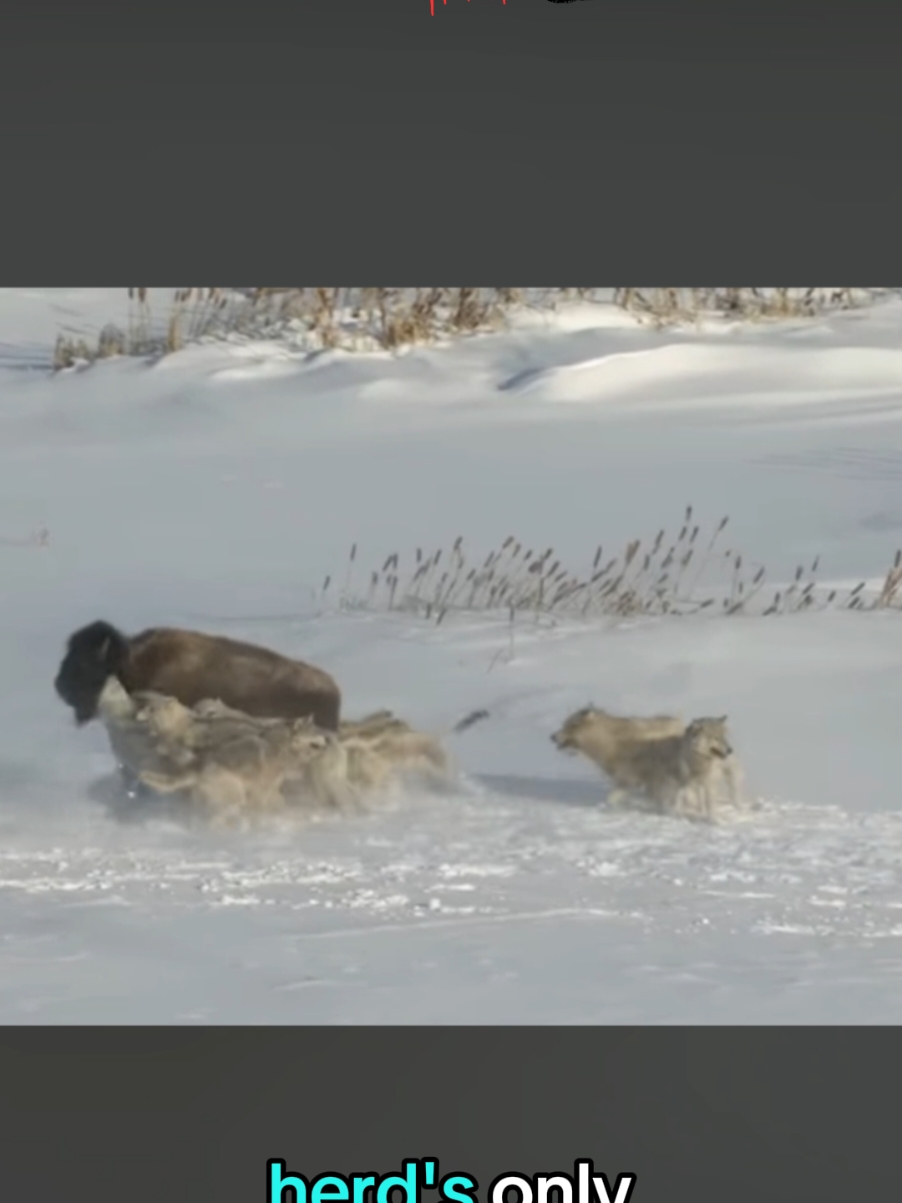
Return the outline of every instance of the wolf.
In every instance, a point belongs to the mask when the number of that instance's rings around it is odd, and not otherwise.
[[[97,713],[104,723],[109,741],[127,792],[135,793],[140,772],[144,769],[164,771],[187,767],[193,759],[193,752],[178,736],[188,725],[191,712],[176,701],[160,695],[146,694],[138,698],[128,694],[116,677],[110,676],[97,699]]]
[[[322,809],[348,809],[357,799],[348,781],[346,755],[336,735],[300,722],[287,740],[269,741],[259,732],[235,738],[215,748],[209,747],[198,752],[194,763],[186,769],[165,772],[145,770],[139,774],[142,783],[160,794],[183,793],[194,804],[204,809],[216,825],[233,826],[257,815],[276,813],[302,804]]]
[[[341,723],[339,737],[348,752],[350,780],[365,789],[382,788],[401,777],[411,778],[431,786],[448,786],[454,778],[452,761],[443,743],[443,735],[462,733],[490,716],[488,710],[475,710],[438,734],[418,731],[389,711],[376,712],[360,721]]]
[[[434,785],[447,785],[451,779],[451,760],[440,739],[430,734],[408,729],[393,729],[370,732],[358,732],[340,736],[340,741],[348,755],[349,775],[352,782],[368,789],[383,788],[400,777],[409,777]]]
[[[440,734],[420,732],[389,710],[378,710],[356,720],[342,720],[339,725],[338,742],[347,755],[348,777],[353,786],[365,789],[383,788],[400,775],[416,777],[434,784],[447,784],[451,777],[451,762],[442,742],[442,734],[463,732],[489,716],[486,710],[473,711]],[[193,708],[198,717],[247,725],[248,718],[218,702],[204,701]],[[254,723],[275,721],[254,719]]]
[[[664,813],[713,819],[716,803],[715,788],[721,778],[723,764],[734,755],[727,728],[727,716],[697,718],[689,724],[681,735],[635,742],[619,767],[628,768],[623,777],[630,779],[630,785],[625,787],[618,780],[613,803],[636,787]]]
[[[98,711],[105,724],[112,748],[131,793],[140,784],[162,793],[190,792],[210,806],[217,791],[226,801],[243,798],[245,804],[257,809],[274,805],[276,785],[314,751],[325,747],[325,733],[314,727],[310,717],[292,721],[251,718],[218,702],[206,701],[191,709],[176,699],[145,690],[130,696],[115,677],[109,677],[98,698]],[[235,773],[255,778],[247,788],[232,780]]]
[[[679,716],[661,715],[642,717],[616,716],[598,707],[586,706],[570,715],[559,730],[552,735],[552,740],[561,751],[580,751],[607,772],[605,761],[616,756],[618,748],[632,741],[668,737],[681,734],[685,729],[686,723]]]
[[[632,792],[652,794],[659,803],[667,792],[664,784],[668,770],[673,780],[685,778],[690,763],[695,767],[684,782],[680,799],[668,796],[664,804],[682,812],[691,793],[699,794],[701,808],[710,815],[720,794],[724,792],[731,803],[736,804],[740,801],[741,771],[729,740],[726,717],[697,719],[688,725],[678,716],[663,715],[631,718],[614,716],[594,707],[586,707],[571,715],[551,738],[557,749],[584,754],[611,779],[615,787],[609,799],[614,805]]]

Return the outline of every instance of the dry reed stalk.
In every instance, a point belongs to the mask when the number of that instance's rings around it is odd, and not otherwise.
[[[344,586],[340,599],[340,605],[345,606],[348,600],[350,587],[357,551],[357,543],[354,541],[350,551]]]
[[[892,566],[887,573],[880,593],[875,603],[875,608],[887,608],[893,605],[902,584],[902,550],[897,550]]]

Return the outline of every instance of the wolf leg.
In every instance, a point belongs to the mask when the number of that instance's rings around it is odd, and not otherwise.
[[[117,766],[122,789],[129,800],[134,801],[147,794],[147,789],[143,785],[138,774],[125,764],[121,762]]]

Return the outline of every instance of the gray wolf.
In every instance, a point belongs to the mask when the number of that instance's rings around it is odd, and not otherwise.
[[[727,716],[698,718],[690,722],[682,734],[636,741],[625,748],[613,775],[617,788],[611,798],[613,804],[634,791],[644,795],[664,813],[713,819],[716,805],[715,789],[723,778],[723,765],[734,756],[727,728]]]
[[[472,712],[441,733],[419,732],[389,711],[381,711],[356,722],[341,723],[339,737],[348,754],[350,780],[364,788],[382,788],[401,777],[417,779],[429,785],[449,785],[452,779],[452,763],[442,739],[443,735],[463,732],[490,716],[486,709]]]
[[[273,743],[258,733],[250,733],[214,748],[208,747],[198,752],[192,765],[187,768],[161,772],[145,770],[138,775],[141,782],[161,794],[182,793],[195,805],[203,808],[214,822],[231,825],[265,813],[275,813],[304,805],[325,809],[346,810],[355,806],[356,796],[348,780],[346,754],[334,733],[317,730],[300,720],[289,741]]]
[[[348,777],[354,786],[369,789],[383,787],[400,775],[417,777],[435,783],[448,783],[451,775],[451,762],[442,742],[441,735],[417,731],[389,710],[379,710],[357,720],[344,720],[339,723],[338,740],[348,757]],[[251,720],[219,702],[205,701],[192,708],[197,718],[236,726],[239,731]],[[488,716],[488,711],[473,711],[447,730],[451,733],[465,731]],[[197,735],[184,733],[179,737],[197,741]]]

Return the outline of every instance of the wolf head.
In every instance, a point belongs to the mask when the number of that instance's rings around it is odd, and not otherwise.
[[[140,695],[142,704],[136,715],[138,722],[145,724],[158,736],[167,737],[177,737],[183,734],[189,726],[193,717],[192,711],[174,698],[152,693]]]
[[[697,753],[709,758],[728,759],[733,753],[727,727],[728,715],[716,718],[706,717],[694,719],[686,729],[686,738]]]
[[[125,636],[106,621],[97,621],[73,633],[68,640],[66,652],[54,682],[57,694],[74,711],[76,722],[81,726],[97,716],[99,698],[107,679],[120,671],[128,659],[128,642]]]
[[[557,748],[562,751],[576,751],[579,747],[580,736],[591,722],[592,717],[602,712],[595,707],[590,705],[575,712],[566,719],[561,728],[550,737]]]
[[[325,750],[339,741],[336,733],[317,728],[310,715],[295,721],[291,727],[290,746],[294,752],[314,754]]]

